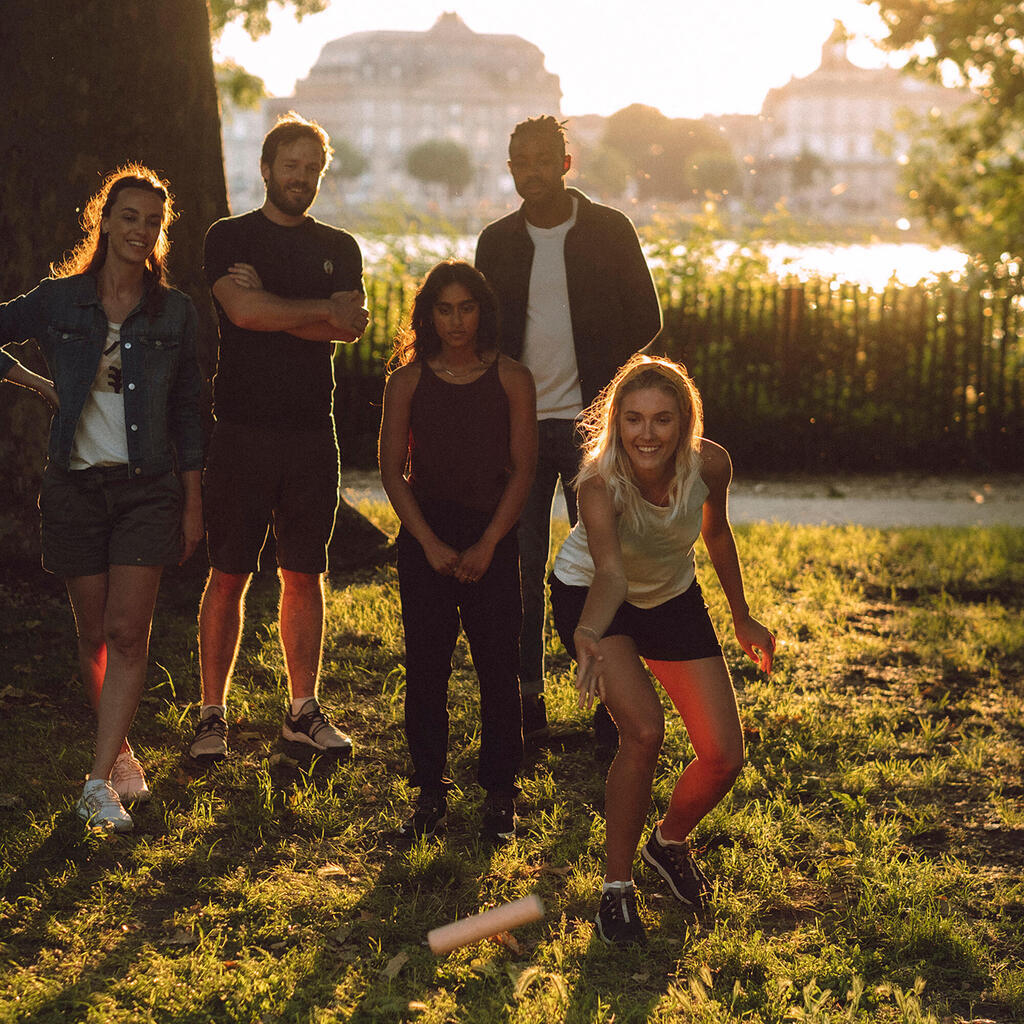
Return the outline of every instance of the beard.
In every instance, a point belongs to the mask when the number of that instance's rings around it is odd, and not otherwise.
[[[266,182],[266,191],[267,199],[283,213],[289,216],[299,216],[305,213],[317,195],[317,189],[306,190],[296,193],[287,190],[271,175]]]

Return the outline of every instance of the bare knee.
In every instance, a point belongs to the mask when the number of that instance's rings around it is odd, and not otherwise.
[[[106,646],[106,637],[102,627],[92,628],[83,628],[79,626],[77,639],[78,647],[80,654],[90,660],[95,660],[102,654]]]
[[[250,574],[231,574],[212,569],[204,591],[203,601],[210,599],[220,602],[240,602],[245,593],[251,578]]]
[[[323,595],[323,574],[305,573],[281,569],[280,574],[284,593],[301,600],[318,599]]]
[[[721,749],[700,758],[701,763],[709,774],[722,786],[729,787],[735,782],[742,770],[745,760],[744,749],[740,746],[735,748]]]
[[[144,623],[117,620],[108,622],[105,633],[105,640],[108,651],[114,651],[122,658],[126,660],[144,660],[147,656],[150,625],[148,621]]]
[[[632,749],[636,754],[651,762],[656,760],[663,744],[664,736],[664,721],[663,716],[622,716],[622,720],[618,722],[620,748]]]

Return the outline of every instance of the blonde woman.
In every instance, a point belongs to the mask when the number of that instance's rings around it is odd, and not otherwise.
[[[665,815],[643,847],[642,858],[659,872],[679,901],[700,908],[710,883],[693,858],[686,839],[696,825],[729,791],[744,762],[743,738],[731,680],[695,574],[694,545],[702,538],[731,610],[736,637],[744,651],[765,672],[772,670],[775,636],[751,615],[744,594],[739,558],[727,514],[727,495],[733,467],[726,449],[703,437],[701,396],[683,365],[638,354],[629,360],[586,413],[584,458],[577,483],[580,519],[559,552],[550,582],[555,623],[569,653],[576,658],[580,707],[602,699],[619,729],[620,744],[606,781],[606,874],[595,927],[606,943],[644,942],[645,934],[638,917],[632,866],[644,825],[664,729],[663,709],[644,664],[665,689],[687,728],[696,756],[680,776]]]

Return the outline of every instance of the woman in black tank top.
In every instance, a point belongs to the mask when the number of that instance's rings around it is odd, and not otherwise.
[[[495,844],[514,836],[516,777],[522,757],[521,708],[517,670],[521,613],[518,556],[514,529],[532,482],[536,455],[535,389],[527,368],[497,352],[497,302],[483,276],[465,261],[445,261],[431,270],[416,296],[410,323],[399,335],[384,396],[379,456],[382,483],[402,524],[397,542],[399,579],[406,647],[406,731],[413,767],[411,784],[420,790],[416,811],[399,830],[401,840],[432,839],[444,825],[450,780],[445,777],[448,736],[447,687],[460,623],[466,634],[481,689],[481,744],[477,779],[487,793],[480,836]]]

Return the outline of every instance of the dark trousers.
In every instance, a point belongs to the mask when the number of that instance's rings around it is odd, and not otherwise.
[[[461,623],[468,640],[480,690],[481,740],[477,780],[489,794],[500,797],[513,796],[523,753],[521,710],[517,668],[521,608],[517,543],[514,529],[497,545],[491,565],[478,582],[464,584],[433,571],[419,543],[403,527],[397,539],[398,570],[406,648],[406,688],[405,727],[413,767],[412,786],[438,791],[444,787],[449,725],[447,702],[451,660]],[[447,521],[448,517],[436,513],[427,520],[438,535],[458,550],[463,550],[482,534],[484,525]]]
[[[571,483],[579,469],[580,454],[574,419],[545,419],[538,422],[538,457],[534,481],[521,516],[518,531],[520,553],[523,618],[519,654],[520,679],[523,695],[542,693],[544,688],[544,667],[545,581],[550,550],[550,518],[556,486],[561,482],[570,526],[575,524],[577,517],[576,495]]]

